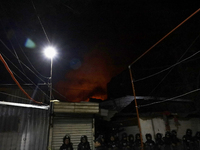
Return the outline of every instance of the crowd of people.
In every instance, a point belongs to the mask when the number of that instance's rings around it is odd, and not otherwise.
[[[155,142],[152,138],[152,135],[148,133],[146,135],[146,140],[141,145],[141,140],[140,135],[138,132],[135,136],[132,134],[122,133],[121,138],[115,135],[116,134],[112,134],[107,138],[106,139],[104,135],[99,135],[94,141],[94,145],[96,150],[141,150],[142,148],[141,146],[143,145],[143,149],[146,150],[200,150],[200,132],[196,132],[195,136],[192,136],[192,131],[191,129],[187,129],[185,135],[180,140],[177,136],[177,134],[176,130],[172,130],[171,132],[167,131],[163,137],[161,133],[157,133],[155,136]],[[78,146],[77,150],[91,150],[90,145],[90,144],[87,140],[87,136],[83,135],[85,136],[81,136],[81,140]],[[69,136],[65,136],[63,139],[63,144],[60,148],[60,150],[73,150],[73,147]]]

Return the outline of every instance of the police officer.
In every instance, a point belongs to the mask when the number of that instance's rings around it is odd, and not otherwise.
[[[87,139],[87,136],[86,135],[82,135],[80,139],[80,142],[78,146],[78,150],[91,150],[90,145],[90,144]]]
[[[141,143],[140,134],[138,132],[135,136],[135,145],[134,146],[135,150],[140,150],[141,148]],[[144,143],[143,144],[144,146]]]
[[[155,142],[156,140],[155,145],[156,148],[154,149],[158,150],[162,150],[164,146],[164,142],[162,136],[162,134],[161,133],[157,133],[156,136]]]
[[[108,149],[104,146],[102,146],[103,140],[102,142],[102,137],[100,136],[95,139],[97,140],[94,140],[95,144],[94,142],[95,148],[95,150],[106,150]]]
[[[134,135],[133,134],[129,134],[128,139],[128,146],[130,150],[134,150],[134,143],[135,145],[134,139]]]
[[[172,145],[173,150],[182,150],[183,148],[181,142],[181,141],[177,136],[177,131],[176,130],[172,130],[171,133],[171,137],[172,141],[171,139]]]
[[[200,132],[198,131],[197,131],[194,137],[195,145],[195,149],[200,150]]]
[[[120,150],[128,150],[128,144],[127,133],[123,133],[122,136],[120,143]]]
[[[183,139],[183,142],[184,150],[195,150],[194,147],[195,143],[194,145],[194,138],[192,136],[192,130],[191,129],[187,129],[186,131],[186,135],[184,135],[182,139]]]
[[[119,149],[119,145],[117,141],[116,142],[116,138],[115,135],[111,134],[107,145],[108,149],[109,150],[118,150]]]
[[[105,147],[106,148],[107,148],[107,144],[105,135],[103,134],[99,135],[100,138],[101,136],[102,141],[101,146]]]
[[[172,145],[172,141],[171,134],[168,130],[165,134],[165,137],[163,138],[164,142],[164,149],[169,150],[173,150]]]
[[[73,150],[73,145],[70,140],[70,136],[69,135],[65,135],[63,139],[63,143],[61,147],[60,146],[60,150]]]
[[[145,150],[154,150],[155,146],[155,143],[152,139],[152,135],[150,134],[146,134],[146,139],[147,141],[145,143]]]

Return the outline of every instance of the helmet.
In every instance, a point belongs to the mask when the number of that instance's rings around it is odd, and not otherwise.
[[[125,139],[127,139],[127,133],[123,133],[122,136],[122,140]]]
[[[128,137],[129,141],[134,141],[134,137],[133,134],[130,134]]]
[[[151,140],[152,139],[152,135],[150,134],[146,134],[146,138],[147,140]]]
[[[191,129],[187,129],[186,131],[186,135],[192,136],[192,130]]]
[[[140,134],[138,132],[135,136],[135,140],[140,140]]]
[[[162,139],[162,134],[161,133],[157,133],[156,135],[156,139]]]
[[[173,136],[177,136],[177,131],[176,130],[172,130],[171,133]]]
[[[198,131],[197,130],[195,137],[200,138],[200,132]]]
[[[63,143],[65,143],[65,140],[68,139],[69,139],[69,144],[70,142],[70,135],[66,134],[63,138]]]
[[[168,130],[165,134],[165,138],[170,138],[171,136],[171,134]]]
[[[87,136],[86,135],[82,135],[80,139],[81,143],[84,139],[85,142],[87,142]]]

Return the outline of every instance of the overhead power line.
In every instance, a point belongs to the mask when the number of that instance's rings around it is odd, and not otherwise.
[[[30,71],[39,79],[43,82],[45,83],[45,81],[38,76],[26,65],[21,61],[19,60],[21,64],[22,64]],[[0,38],[0,42],[4,45],[6,49],[10,51],[12,55],[16,58],[16,57],[12,52]],[[18,70],[19,70],[19,69],[18,68]],[[20,72],[21,72],[21,71],[20,70]],[[26,76],[26,75],[25,74],[25,76]]]
[[[162,79],[155,87],[150,93],[149,95],[151,95],[151,93],[153,93],[165,79],[171,72],[172,71],[174,67],[173,68],[172,67],[170,71],[169,69],[169,71]],[[199,34],[190,45],[186,50],[181,56],[178,60],[177,62],[179,62],[188,51],[196,41],[200,36],[200,34]]]
[[[144,107],[157,104],[160,103],[166,102],[169,101],[182,97],[193,93],[196,92],[200,91],[199,87],[198,89],[193,90],[188,92],[181,95],[176,96],[165,100],[155,102],[143,105],[140,105],[140,107]]]
[[[148,76],[134,81],[134,82],[138,82],[139,81],[144,80],[157,75],[170,69],[176,66],[177,65],[178,65],[183,62],[193,57],[199,53],[200,53],[200,51],[197,51],[197,52],[186,58],[181,61],[178,62],[169,67],[158,72]]]
[[[162,41],[173,32],[178,28],[184,23],[197,13],[200,11],[200,8],[198,9],[183,21],[177,26],[168,33],[157,42],[146,51],[134,61],[128,66],[130,67],[141,58],[152,49]]]
[[[44,104],[41,102],[36,101],[29,96],[27,92],[26,94],[26,92],[21,86],[14,76],[12,72],[3,58],[1,54],[0,55],[0,59],[9,73],[10,74],[12,78],[18,86],[20,89],[29,99],[38,104]]]
[[[49,44],[50,44],[50,41],[48,37],[44,27],[40,18],[38,15],[36,8],[32,0],[31,1],[32,4],[38,19],[44,33]]]

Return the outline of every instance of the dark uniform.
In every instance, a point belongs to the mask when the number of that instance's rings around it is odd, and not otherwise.
[[[102,141],[101,146],[107,148],[107,144],[105,140],[105,135],[102,134],[98,136],[101,137]]]
[[[183,142],[184,150],[195,150],[195,149],[194,146],[195,148],[194,138],[192,136],[192,130],[191,129],[187,129],[186,131],[186,135],[183,136]]]
[[[111,135],[109,139],[108,144],[107,143],[108,150],[118,150],[119,149],[119,145],[117,141],[116,140],[116,139],[115,135]]]
[[[145,150],[154,150],[155,148],[155,143],[152,139],[152,135],[150,134],[146,134],[146,139],[147,141],[145,143]]]
[[[198,132],[200,131],[196,132],[194,139],[195,143],[195,148],[196,150],[200,150],[200,132]]]
[[[171,136],[172,140],[171,139],[172,145],[173,150],[182,150],[183,148],[182,143],[181,145],[181,141],[182,140],[178,139],[176,130],[172,130],[171,132]]]
[[[73,150],[73,145],[70,140],[70,136],[68,135],[66,135],[63,139],[63,143],[61,147],[60,146],[60,150]]]
[[[164,142],[164,150],[173,150],[172,145],[172,141],[171,134],[168,130],[165,134],[165,137],[163,138]]]
[[[135,136],[135,142],[134,149],[137,150],[141,150],[141,143],[140,134],[138,132]],[[144,143],[143,144],[144,146]]]
[[[81,141],[78,146],[78,150],[91,150],[90,145],[90,144],[87,139],[87,136],[86,135],[82,135],[80,141]]]
[[[161,133],[157,133],[156,135],[155,144],[155,149],[158,150],[162,150],[164,146],[164,142],[162,136],[162,134]]]
[[[98,136],[100,137],[96,138],[96,140],[94,140],[95,144],[95,150],[107,150],[107,147],[103,146],[102,145],[103,141],[102,140],[102,136]]]
[[[134,146],[135,144],[134,139],[134,135],[132,134],[131,133],[128,137],[128,147],[130,150],[134,150]]]
[[[127,133],[123,133],[122,136],[120,143],[120,150],[128,150],[128,144]]]

